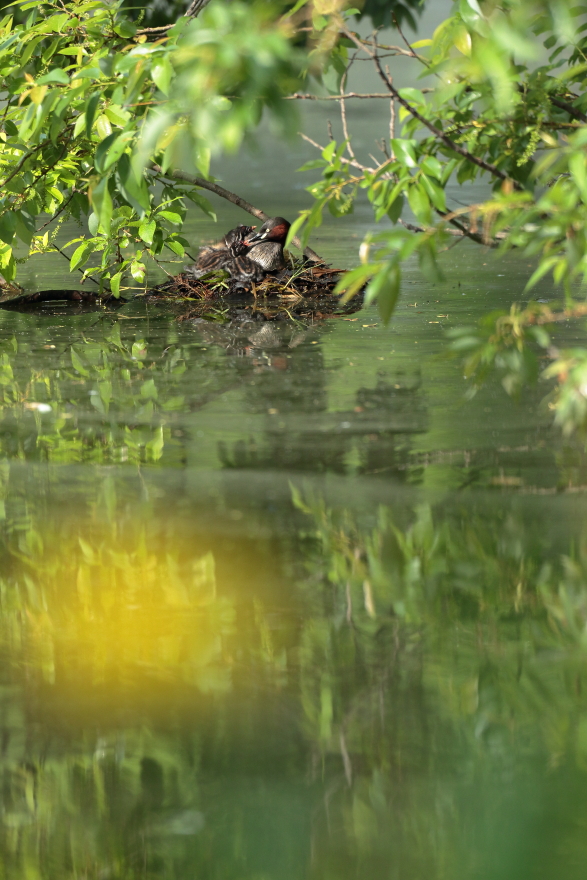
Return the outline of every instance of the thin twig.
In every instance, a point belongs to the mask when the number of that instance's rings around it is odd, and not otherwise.
[[[360,163],[356,160],[351,160],[341,156],[340,160],[343,164],[347,164],[357,168],[364,172],[374,173],[379,169],[365,166]],[[299,134],[302,138],[313,146],[323,152],[325,148],[300,131]],[[381,165],[378,166],[380,169]]]
[[[407,50],[399,46],[380,44],[378,48],[387,51],[391,51],[404,56],[414,58],[425,64],[428,61],[424,57],[417,54],[412,48],[402,34],[401,34],[408,47]],[[368,40],[364,40],[365,44],[371,45],[372,41]]]
[[[264,221],[268,220],[269,216],[238,195],[222,187],[215,183],[181,171],[165,171],[158,165],[152,164],[148,170],[152,172],[172,179],[185,181],[193,185],[210,191],[236,205],[252,215]],[[308,247],[302,252],[310,260],[314,262],[325,262],[315,251]],[[294,237],[293,242],[295,246],[301,248],[301,243],[298,237]]]
[[[346,99],[358,98],[359,99],[372,99],[376,98],[385,99],[389,99],[389,93],[362,93],[350,92],[343,95],[337,95],[319,96],[307,93],[295,93],[285,97],[285,100],[307,100],[330,101],[340,101],[341,98]]]
[[[356,157],[352,147],[350,135],[348,129],[346,113],[346,106],[344,98],[344,89],[346,82],[349,69],[354,59],[354,57],[349,63],[341,79],[340,88],[340,100],[339,102],[341,117],[343,132],[343,136],[347,143],[346,148],[351,158],[356,161]]]
[[[405,36],[399,24],[395,13],[392,13],[393,20],[396,28],[398,31],[408,50],[408,54],[412,57],[418,60],[422,63],[427,67],[429,66],[428,60],[421,56],[416,53]]]
[[[86,274],[85,270],[78,267],[77,270],[79,272],[83,275],[85,275],[85,280],[90,280],[100,286],[100,282],[91,276]],[[51,247],[62,255],[69,263],[70,259],[65,252],[60,249],[57,245],[53,244],[52,243]]]
[[[34,147],[25,154],[17,164],[13,170],[0,185],[3,190],[7,183],[17,175],[23,166],[25,162],[41,149],[46,146],[46,141],[43,142]]]
[[[39,232],[52,223],[65,210],[73,198],[77,191],[74,185],[70,195],[63,203],[57,212],[45,223],[36,231]]]
[[[163,33],[169,30],[177,24],[174,22],[164,26],[150,27],[142,29],[137,31],[137,35],[142,35],[152,33]]]

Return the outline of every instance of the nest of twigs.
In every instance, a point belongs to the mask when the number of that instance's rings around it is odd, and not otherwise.
[[[267,275],[261,283],[256,284],[252,283],[246,288],[236,280],[221,274],[212,275],[205,279],[197,279],[186,273],[181,273],[149,291],[149,295],[168,298],[211,300],[217,300],[232,296],[257,298],[284,297],[294,300],[299,298],[320,297],[332,294],[343,270],[330,268],[322,264],[301,263],[280,272]]]
[[[181,311],[177,316],[180,321],[200,320],[229,321],[242,313],[254,314],[256,320],[277,321],[287,319],[301,320],[305,322],[356,312],[361,306],[363,297],[357,296],[347,303],[341,303],[339,296],[334,294],[334,290],[343,270],[333,269],[323,264],[304,263],[266,277],[261,283],[244,288],[232,279],[220,276],[198,281],[184,272],[149,292],[149,297],[164,302],[174,302]]]

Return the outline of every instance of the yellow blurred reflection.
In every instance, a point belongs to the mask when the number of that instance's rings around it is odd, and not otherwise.
[[[199,553],[197,535],[188,540],[175,537],[150,541],[144,526],[127,529],[121,539],[112,525],[93,525],[90,536],[80,523],[60,522],[58,530],[51,524],[29,529],[18,547],[10,546],[12,561],[9,576],[0,579],[0,586],[5,613],[0,619],[0,628],[11,662],[23,665],[28,677],[37,677],[45,686],[83,688],[108,687],[127,696],[139,688],[142,698],[152,685],[154,698],[164,685],[190,687],[202,692],[224,692],[231,687],[231,659],[227,640],[234,632],[234,607],[230,599],[218,595],[214,554],[203,543]]]

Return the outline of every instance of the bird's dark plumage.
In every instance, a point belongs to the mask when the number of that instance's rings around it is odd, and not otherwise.
[[[240,225],[229,231],[220,242],[213,245],[205,246],[200,249],[196,263],[186,268],[185,273],[200,278],[212,272],[222,270],[227,271],[233,279],[242,284],[258,283],[264,279],[266,273],[279,271],[286,267],[283,248],[290,226],[288,221],[279,216],[266,221],[258,232],[254,233],[255,227]]]
[[[266,272],[280,271],[285,267],[285,263],[283,247],[291,224],[282,217],[274,217],[266,221],[256,234],[249,235],[244,242],[249,247],[248,256],[250,260],[256,263]]]
[[[248,247],[245,243],[245,239],[254,231],[255,227],[240,224],[231,230],[217,243],[200,248],[196,263],[186,267],[185,272],[196,278],[200,278],[207,274],[217,271],[226,270],[231,273],[231,263],[236,259],[247,253]]]

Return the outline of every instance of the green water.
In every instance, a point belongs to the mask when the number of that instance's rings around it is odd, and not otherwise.
[[[584,877],[587,813],[587,463],[582,442],[565,440],[552,428],[542,386],[512,403],[495,380],[468,402],[458,363],[444,358],[444,330],[519,298],[529,267],[511,258],[497,263],[465,243],[445,257],[446,283],[432,288],[412,269],[392,328],[382,328],[373,309],[309,324],[255,320],[178,322],[179,306],[134,301],[115,311],[53,306],[28,315],[0,310],[0,867],[5,878],[201,878],[270,880],[574,878]],[[341,234],[325,229],[321,246],[332,260],[352,259],[345,237],[357,232],[351,225]],[[558,344],[584,340],[582,329],[561,327]],[[47,279],[54,264],[45,264],[37,277]]]

